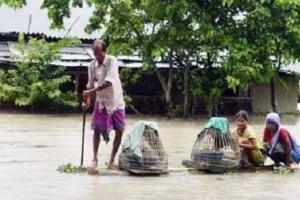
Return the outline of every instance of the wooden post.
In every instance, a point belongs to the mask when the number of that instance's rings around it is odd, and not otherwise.
[[[277,113],[279,112],[278,105],[277,96],[276,85],[276,81],[275,77],[273,77],[270,82],[271,92],[271,100],[272,110],[273,112],[277,112]]]
[[[75,90],[77,98],[77,101],[80,101],[79,87],[80,79],[79,67],[78,66],[75,74]]]

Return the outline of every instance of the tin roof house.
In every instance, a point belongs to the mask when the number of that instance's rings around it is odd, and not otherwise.
[[[38,4],[35,4],[33,0],[29,0],[26,7],[16,11],[12,9],[0,8],[0,36],[0,68],[14,66],[14,61],[10,58],[14,49],[14,45],[17,41],[20,32],[25,32],[25,37],[30,38],[42,38],[48,41],[55,41],[67,35],[79,37],[82,43],[78,45],[68,47],[63,49],[60,53],[60,59],[50,63],[54,66],[62,66],[66,67],[67,73],[71,75],[73,82],[72,88],[79,94],[84,89],[87,81],[87,68],[89,64],[93,59],[93,55],[91,49],[91,44],[100,32],[89,35],[84,32],[83,28],[91,14],[91,10],[87,7],[84,11],[75,9],[70,19],[66,21],[67,30],[59,31],[49,29],[50,23],[48,19],[46,11],[40,9]],[[242,91],[235,95],[229,93],[225,93],[220,100],[221,104],[220,111],[225,114],[232,114],[240,109],[245,109],[257,113],[268,113],[271,109],[271,95],[269,83],[256,83],[247,91]],[[159,82],[153,70],[148,70],[140,82],[129,88],[125,88],[126,93],[131,96],[137,108],[141,108],[141,112],[152,113],[162,112],[161,105],[161,97],[162,93]],[[277,83],[277,96],[279,108],[281,113],[292,113],[297,112],[297,106],[299,91],[300,63],[294,63],[283,67],[279,75],[285,84]],[[117,57],[121,68],[129,68],[136,69],[141,68],[143,64],[141,58],[137,56],[123,56],[121,55]],[[204,113],[204,108],[203,101],[199,100],[196,113]],[[162,70],[169,68],[168,63],[158,61],[157,66]],[[12,19],[7,23],[1,21],[8,18]],[[154,108],[156,104],[158,109]]]

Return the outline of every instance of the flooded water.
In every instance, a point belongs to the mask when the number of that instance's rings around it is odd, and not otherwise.
[[[36,115],[0,113],[0,193],[1,199],[17,200],[30,199],[56,200],[69,199],[103,200],[110,199],[134,200],[139,199],[168,199],[172,200],[183,199],[250,199],[299,199],[300,171],[286,175],[274,174],[270,172],[215,175],[190,173],[181,166],[181,160],[190,158],[190,153],[197,134],[202,126],[207,120],[199,119],[187,121],[177,120],[169,120],[162,118],[142,118],[157,121],[160,128],[160,136],[168,154],[170,174],[156,177],[146,177],[130,176],[124,173],[110,172],[106,171],[98,177],[94,177],[83,174],[70,175],[58,173],[55,169],[60,165],[70,162],[77,165],[80,163],[82,115]],[[300,140],[300,117],[294,116],[287,116],[282,119],[284,125]],[[91,145],[92,137],[89,127],[90,116],[88,116],[86,132],[85,153],[84,163],[89,165],[92,155]],[[99,153],[99,167],[104,168],[109,158],[111,147],[111,142],[107,145],[101,143]],[[255,117],[252,121],[252,125],[258,134],[262,135],[264,117]],[[134,116],[128,116],[125,138],[135,122],[141,119]]]

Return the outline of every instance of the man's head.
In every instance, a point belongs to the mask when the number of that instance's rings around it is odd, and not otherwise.
[[[100,40],[95,40],[92,45],[92,49],[96,60],[100,63],[102,63],[105,57],[106,52],[107,48],[107,47],[104,41]]]

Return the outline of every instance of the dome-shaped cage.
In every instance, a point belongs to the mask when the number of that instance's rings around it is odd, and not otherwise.
[[[168,163],[167,156],[164,149],[163,145],[159,137],[158,131],[153,129],[149,126],[145,126],[144,130],[140,139],[138,147],[140,152],[142,156],[137,156],[132,150],[127,148],[123,148],[121,153],[119,157],[119,165],[120,169],[126,170],[132,173],[139,174],[159,174],[166,173],[168,169]]]
[[[230,133],[228,129],[226,133],[222,133],[219,129],[213,128],[204,128],[198,136],[194,144],[191,155],[191,158],[195,165],[196,169],[201,170],[213,172],[225,172],[230,169],[234,169],[239,166],[240,154],[239,150]]]

